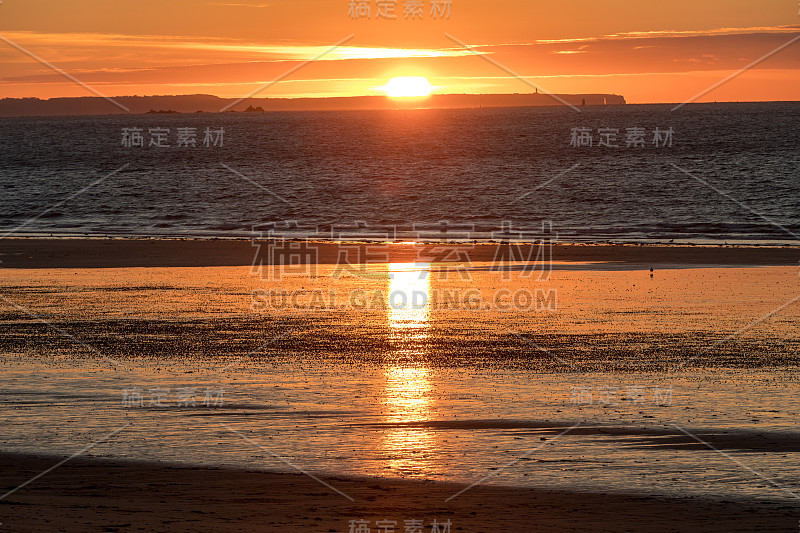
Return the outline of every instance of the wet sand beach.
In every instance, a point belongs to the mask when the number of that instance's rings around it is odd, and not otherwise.
[[[326,477],[317,481],[304,475],[228,469],[210,469],[80,458],[76,458],[0,501],[1,531],[107,531],[212,532],[279,531],[350,532],[350,521],[366,521],[372,531],[379,531],[374,524],[384,520],[397,523],[395,531],[404,531],[404,520],[421,520],[427,532],[435,519],[440,525],[450,520],[450,531],[480,532],[543,531],[547,532],[610,531],[721,531],[795,531],[798,508],[784,503],[764,501],[716,501],[697,498],[674,499],[615,494],[562,492],[503,487],[477,486],[447,501],[465,487],[451,484],[371,478]],[[8,488],[54,465],[59,459],[30,456],[1,454],[2,487]]]
[[[37,239],[0,239],[0,259],[2,268],[89,268],[183,266],[231,266],[252,265],[256,250],[250,240],[116,239]],[[800,261],[800,248],[780,246],[719,246],[584,244],[557,244],[553,245],[552,260],[565,261],[646,265],[668,264],[681,265],[726,265],[757,266],[798,265]],[[486,243],[434,244],[423,245],[362,243],[358,246],[362,252],[368,247],[372,256],[386,254],[385,263],[405,263],[418,261],[421,255],[431,255],[434,263],[437,256],[445,258],[447,249],[467,250],[469,259],[474,262],[493,261],[502,245]],[[340,244],[327,242],[308,243],[316,250],[315,261],[319,264],[336,264],[340,248]],[[522,244],[521,251],[527,258],[530,248]],[[258,258],[269,264],[269,258],[265,255]]]
[[[789,531],[796,529],[800,483],[795,467],[800,447],[797,419],[799,304],[798,251],[792,248],[575,245],[555,246],[547,277],[522,277],[524,263],[493,270],[497,245],[475,245],[465,276],[448,275],[446,253],[439,249],[430,263],[420,263],[413,244],[382,245],[392,262],[371,264],[366,276],[336,276],[338,244],[320,243],[317,269],[274,277],[268,261],[260,272],[252,270],[254,247],[247,241],[50,240],[0,240],[1,408],[7,422],[0,429],[4,494],[75,454],[79,455],[0,500],[0,531],[350,531],[350,520],[366,520],[375,532],[378,521],[423,519],[427,533],[433,520],[451,521],[451,531]],[[500,307],[497,293],[522,290],[552,293],[541,308]],[[427,295],[420,309],[385,305],[392,293]],[[464,298],[442,303],[445,294],[478,291],[481,306]],[[254,298],[257,291],[279,291],[296,299]],[[352,295],[322,302],[308,298],[314,293]]]

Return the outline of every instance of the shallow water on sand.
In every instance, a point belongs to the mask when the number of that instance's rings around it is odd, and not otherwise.
[[[475,266],[468,280],[453,276],[441,280],[434,265],[375,266],[376,276],[332,278],[326,269],[316,281],[301,273],[267,281],[243,268],[50,270],[6,270],[2,285],[2,410],[6,423],[0,429],[3,450],[70,455],[124,426],[123,430],[88,451],[88,455],[332,474],[371,475],[556,488],[791,500],[800,490],[800,478],[795,467],[800,451],[796,334],[800,310],[791,304],[768,318],[764,316],[797,297],[797,271],[789,267],[658,269],[652,279],[646,270],[585,270],[555,266],[547,279],[502,279],[502,274]],[[262,288],[367,294],[361,309],[344,296],[342,308],[299,307],[253,308],[252,290]],[[556,308],[493,308],[498,290],[557,290]],[[479,289],[481,305],[434,306],[435,290],[467,288]],[[418,290],[429,296],[424,306],[379,305],[404,294],[410,303]]]
[[[787,491],[800,491],[800,479],[795,468],[800,450],[800,434],[797,430],[796,374],[778,371],[691,372],[680,375],[543,374],[530,372],[396,367],[371,368],[305,362],[294,364],[248,365],[246,370],[213,371],[202,367],[160,368],[115,372],[26,363],[4,365],[2,405],[5,421],[0,436],[5,451],[70,455],[120,427],[124,430],[91,450],[89,455],[209,465],[292,471],[294,467],[316,473],[383,476],[556,488],[773,499],[793,498]],[[576,401],[576,390],[585,395],[590,388],[593,401]],[[142,405],[134,399],[134,391],[141,393]],[[36,383],[29,382],[30,371],[36,372]]]

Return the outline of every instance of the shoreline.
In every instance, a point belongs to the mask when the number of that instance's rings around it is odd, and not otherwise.
[[[448,110],[531,107],[558,108],[568,106],[573,108],[588,107],[624,106],[626,102],[624,96],[611,93],[578,93],[562,94],[530,93],[450,93],[440,94],[434,92],[428,95],[405,99],[389,98],[385,95],[370,95],[282,98],[278,97],[224,98],[208,94],[178,95],[153,95],[149,96],[123,95],[113,97],[113,102],[126,110],[113,115],[164,114],[259,114],[302,111],[309,112],[331,112],[421,110]],[[0,118],[14,118],[45,115],[58,116],[109,116],[109,100],[105,97],[85,96],[81,97],[56,97],[47,99],[11,98],[0,98]]]
[[[178,267],[251,266],[258,255],[260,264],[272,264],[265,253],[260,253],[250,240],[110,239],[0,238],[0,269]],[[720,266],[800,266],[800,249],[786,246],[682,245],[610,244],[571,244],[552,244],[552,261],[608,263],[646,268],[663,265]],[[502,262],[514,262],[514,252],[521,258],[536,258],[542,246],[526,244],[470,243],[345,243],[296,241],[286,240],[286,250],[300,244],[307,258],[296,264],[307,264],[308,250],[312,249],[315,264],[337,264],[342,247],[350,248],[351,257],[366,257],[368,263],[424,263],[471,262],[492,262],[498,257],[506,258]],[[265,248],[266,241],[259,241]]]
[[[322,476],[316,480],[304,474],[155,463],[78,456],[0,500],[0,509],[5,510],[0,531],[43,531],[58,525],[60,531],[209,531],[222,532],[298,530],[348,532],[351,520],[366,520],[374,532],[378,520],[397,521],[396,531],[403,531],[403,520],[424,520],[424,531],[430,531],[433,520],[452,523],[452,531],[693,531],[787,531],[797,526],[796,509],[790,502],[772,500],[740,501],[609,493],[578,492],[519,488],[497,485],[476,485],[455,498],[451,497],[469,486],[440,482],[368,477]],[[0,453],[4,494],[56,464],[54,457]]]

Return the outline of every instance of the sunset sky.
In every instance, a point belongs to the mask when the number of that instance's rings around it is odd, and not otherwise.
[[[377,95],[388,79],[399,76],[426,76],[439,93],[499,93],[532,92],[530,87],[446,37],[447,33],[552,93],[618,93],[632,103],[684,101],[800,35],[797,0],[673,0],[666,2],[619,0],[492,0],[451,0],[449,18],[432,16],[432,0],[421,0],[422,18],[405,19],[406,0],[394,1],[396,21],[377,17],[379,0],[370,0],[370,17],[350,17],[350,0],[185,0],[114,2],[107,0],[4,0],[0,6],[0,35],[108,96],[203,93],[239,98],[354,34],[344,45],[258,95],[266,97]],[[800,40],[730,82],[705,95],[698,101],[800,100]],[[4,41],[0,43],[0,97],[92,96],[85,88],[65,78]]]

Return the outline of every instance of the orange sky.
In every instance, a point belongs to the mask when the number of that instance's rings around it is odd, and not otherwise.
[[[381,94],[378,88],[393,76],[427,76],[440,93],[508,93],[533,91],[530,87],[444,36],[448,33],[550,92],[595,92],[624,94],[629,102],[682,102],[800,35],[797,0],[673,0],[669,2],[573,0],[451,0],[449,19],[431,17],[432,0],[420,0],[423,19],[405,20],[406,0],[393,1],[398,20],[377,19],[378,0],[369,0],[371,17],[355,19],[348,16],[350,0],[181,0],[122,2],[103,0],[4,0],[0,7],[0,35],[108,96],[205,93],[240,98],[354,33],[344,46],[299,70],[258,95],[280,97]],[[705,96],[698,101],[800,100],[800,40]],[[0,97],[84,96],[93,94],[4,42],[0,42]]]

